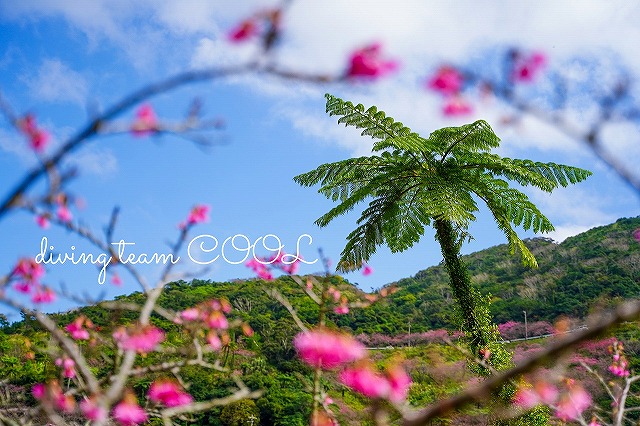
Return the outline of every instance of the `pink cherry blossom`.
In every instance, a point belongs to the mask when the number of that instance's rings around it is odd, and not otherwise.
[[[556,409],[556,416],[564,421],[576,420],[582,413],[585,410],[590,407],[592,400],[591,396],[580,386],[576,384],[571,384],[569,391],[558,403]]]
[[[427,83],[427,87],[448,97],[459,93],[462,87],[464,78],[460,72],[454,68],[447,66],[442,66],[436,73]]]
[[[31,283],[24,281],[26,282],[19,282],[14,285],[14,289],[19,292],[25,294],[27,294],[31,292],[33,286]]]
[[[71,212],[67,206],[65,205],[60,205],[57,210],[56,213],[57,218],[62,222],[67,223],[71,222],[73,216]]]
[[[640,242],[640,228],[638,229],[637,229],[633,232],[633,236],[636,241]]]
[[[373,272],[373,268],[370,266],[366,264],[363,267],[362,271],[362,275],[364,276],[368,276],[372,274]]]
[[[519,388],[514,397],[514,402],[516,405],[525,409],[529,409],[539,405],[541,401],[539,396],[533,389],[527,388]]]
[[[64,377],[68,378],[72,378],[76,376],[75,368],[75,362],[70,358],[64,357],[62,358],[57,358],[55,361],[55,365],[63,368],[64,372]]]
[[[76,340],[88,340],[90,336],[88,330],[84,328],[86,318],[83,316],[79,316],[72,322],[68,324],[65,328],[66,331],[70,333],[71,337]]]
[[[470,114],[473,110],[472,106],[463,98],[460,96],[450,96],[445,102],[442,109],[443,114],[447,116],[455,116],[466,115]]]
[[[399,66],[398,62],[393,60],[387,60],[382,58],[382,45],[379,43],[374,43],[354,51],[351,55],[349,61],[349,67],[345,75],[350,78],[357,78],[361,77],[373,79],[384,76],[391,73],[396,70]]]
[[[41,304],[46,303],[50,303],[54,301],[56,297],[55,292],[49,287],[37,285],[36,284],[35,291],[32,295],[31,299],[33,303]]]
[[[270,281],[274,278],[272,274],[266,265],[253,258],[244,265],[248,267],[254,271],[259,278],[266,281]]]
[[[546,64],[546,56],[540,52],[534,52],[530,55],[526,56],[518,55],[515,60],[511,76],[512,81],[519,82],[524,82],[526,83],[534,81]]]
[[[187,220],[187,224],[196,224],[206,222],[209,220],[209,216],[210,206],[202,204],[193,207],[188,216]]]
[[[35,217],[36,222],[40,228],[44,229],[48,229],[50,225],[49,219],[49,215],[47,214],[40,214]]]
[[[182,311],[180,314],[181,319],[183,319],[187,321],[194,321],[200,318],[200,314],[201,314],[199,309],[195,307],[191,307],[193,308],[188,308]]]
[[[44,267],[33,259],[29,258],[21,258],[16,265],[13,270],[13,274],[30,284],[35,284],[45,273]]]
[[[403,368],[399,364],[393,364],[386,372],[387,378],[390,386],[390,390],[388,398],[391,402],[398,403],[403,402],[406,398],[410,385],[411,387],[412,380]]]
[[[89,420],[96,422],[101,422],[106,419],[107,415],[105,408],[99,406],[95,396],[90,398],[85,398],[80,404],[80,409],[85,417]]]
[[[118,328],[113,334],[114,339],[123,350],[133,350],[139,353],[147,353],[152,351],[165,339],[165,335],[163,331],[152,325],[147,325],[129,330],[128,330],[123,327]]]
[[[134,426],[146,422],[148,417],[144,410],[139,406],[135,397],[132,393],[128,392],[127,393],[122,401],[114,408],[112,413],[114,418],[123,426]]]
[[[111,283],[116,286],[121,286],[122,284],[122,280],[118,273],[114,273],[111,278]]]
[[[192,396],[182,390],[179,384],[171,380],[162,379],[154,381],[148,390],[148,396],[151,401],[155,403],[162,404],[168,407],[175,407],[190,404],[193,400]]]
[[[46,146],[48,142],[49,138],[49,134],[45,131],[37,127],[36,120],[34,116],[28,113],[25,117],[18,121],[18,126],[23,133],[29,138],[29,142],[32,149],[37,152],[42,152]]]
[[[43,383],[36,383],[32,388],[32,394],[36,400],[41,400],[44,398],[46,391],[46,385]]]
[[[293,342],[302,360],[313,367],[319,367],[325,369],[332,369],[345,364],[361,359],[366,355],[366,351],[365,347],[351,336],[343,334],[323,328],[319,328],[311,331],[299,333],[295,338]]]
[[[246,41],[258,34],[258,26],[255,19],[251,18],[242,21],[228,33],[228,38],[231,42],[238,43]]]
[[[47,384],[40,383],[33,386],[32,391],[33,396],[43,404],[54,407],[58,410],[70,413],[75,409],[75,399],[70,395],[65,395],[62,390],[62,389],[57,381],[53,381]]]
[[[356,391],[370,398],[386,398],[389,394],[391,388],[389,383],[385,377],[371,368],[367,363],[360,366],[350,367],[342,371],[339,376],[340,382],[347,386],[352,388]]]
[[[217,334],[213,332],[209,332],[207,335],[207,342],[211,348],[215,351],[221,350],[222,346],[222,342],[220,338]]]
[[[218,330],[224,330],[228,328],[228,321],[224,314],[220,311],[212,311],[207,318],[207,324],[210,328]]]
[[[334,307],[334,313],[341,315],[348,314],[349,312],[349,306],[345,304],[341,304],[341,305]]]
[[[155,133],[159,130],[158,121],[154,109],[150,104],[143,104],[138,109],[136,113],[136,118],[131,126],[131,131],[135,137],[143,137]]]

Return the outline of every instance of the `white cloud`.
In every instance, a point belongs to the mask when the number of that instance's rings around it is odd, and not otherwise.
[[[36,75],[26,76],[24,78],[33,98],[40,101],[51,102],[63,102],[67,101],[83,105],[86,101],[88,85],[84,77],[79,73],[75,71],[58,59],[45,59],[40,66]]]
[[[102,177],[108,177],[114,175],[118,169],[118,161],[115,155],[110,150],[96,147],[94,146],[86,146],[66,159],[66,163],[79,169],[80,173],[85,174],[90,174]]]

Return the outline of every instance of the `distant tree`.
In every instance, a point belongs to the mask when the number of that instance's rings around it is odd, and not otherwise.
[[[258,426],[260,423],[260,411],[253,400],[243,399],[244,400],[237,401],[225,406],[221,411],[220,420],[226,426],[247,426],[251,425]]]

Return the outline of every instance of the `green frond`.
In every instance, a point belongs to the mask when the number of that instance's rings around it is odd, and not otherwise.
[[[428,139],[429,144],[437,148],[443,158],[451,154],[455,156],[465,152],[475,152],[488,151],[499,146],[500,140],[486,121],[482,120],[458,127],[446,127],[435,131],[431,133]]]
[[[333,116],[340,116],[337,123],[349,126],[353,126],[359,129],[363,129],[361,133],[364,136],[369,136],[374,139],[383,140],[390,138],[396,138],[409,136],[424,140],[401,123],[386,115],[383,111],[379,111],[374,105],[367,110],[362,104],[355,105],[349,101],[345,101],[329,94],[325,94],[326,101],[326,112]],[[375,152],[380,149],[374,149]]]

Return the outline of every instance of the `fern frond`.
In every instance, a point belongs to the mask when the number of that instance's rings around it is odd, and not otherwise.
[[[456,156],[465,152],[477,152],[488,151],[499,146],[500,140],[486,121],[482,120],[458,127],[448,127],[437,130],[431,133],[428,139],[429,144],[438,148],[438,152],[442,155],[442,161],[450,154]]]

